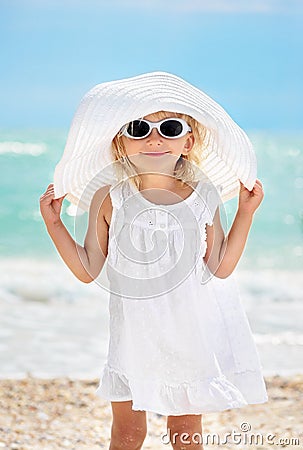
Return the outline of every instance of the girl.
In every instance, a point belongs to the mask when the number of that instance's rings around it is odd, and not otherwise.
[[[63,157],[55,169],[55,184],[50,184],[40,199],[40,209],[49,234],[62,258],[78,279],[86,283],[96,280],[104,265],[110,284],[110,338],[108,356],[97,392],[102,397],[111,401],[113,416],[110,450],[142,448],[146,433],[146,410],[167,416],[167,434],[174,449],[202,449],[202,414],[268,401],[259,358],[248,322],[231,275],[242,255],[255,212],[263,199],[262,183],[256,179],[254,155],[247,137],[221,107],[203,93],[179,78],[167,73],[157,72],[129,79],[98,85],[84,97],[75,116]],[[68,233],[60,218],[62,202],[66,196],[70,201],[89,212],[88,230],[82,247]],[[237,212],[229,232],[225,238],[220,219],[220,202],[232,197],[239,194]]]

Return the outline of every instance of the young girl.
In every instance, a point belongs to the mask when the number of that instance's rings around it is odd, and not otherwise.
[[[243,252],[254,215],[263,198],[262,183],[257,179],[254,153],[246,136],[221,107],[202,92],[174,75],[157,72],[96,86],[83,98],[73,122],[63,157],[55,169],[55,184],[50,184],[40,199],[41,212],[49,234],[62,258],[78,279],[86,283],[97,280],[104,265],[110,284],[110,339],[108,353],[97,394],[111,402],[113,415],[110,449],[141,449],[146,434],[146,410],[167,416],[168,435],[174,449],[202,449],[202,414],[268,401],[259,357],[232,274]],[[71,237],[60,218],[62,202],[65,197],[89,213],[88,227],[83,247]],[[237,213],[226,237],[220,219],[220,202],[239,194]]]

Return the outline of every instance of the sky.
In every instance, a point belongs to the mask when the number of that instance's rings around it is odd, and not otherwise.
[[[303,130],[303,35],[302,30],[303,0],[255,0],[181,0],[82,0],[0,0],[0,53],[1,57],[0,118],[0,128],[68,128],[82,96],[95,84],[158,70],[174,73],[201,89],[221,104],[239,125],[249,130]]]

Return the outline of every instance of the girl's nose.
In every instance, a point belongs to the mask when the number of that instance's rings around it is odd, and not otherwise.
[[[163,141],[163,139],[161,135],[159,134],[157,129],[155,128],[154,128],[149,136],[148,136],[146,141],[147,145],[151,146],[154,145],[158,146],[162,145]]]

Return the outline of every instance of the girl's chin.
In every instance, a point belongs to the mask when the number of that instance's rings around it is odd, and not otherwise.
[[[137,162],[136,163],[132,163],[137,173],[141,173],[156,172],[160,174],[174,174],[175,164],[168,164],[163,163],[161,164],[157,158],[150,158],[154,160],[153,161],[146,164]]]
[[[149,167],[150,165],[157,164],[158,167],[163,165],[168,166],[170,165],[174,167],[179,156],[173,155],[169,152],[142,152],[128,157],[133,164],[139,166]]]

